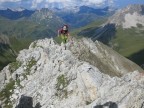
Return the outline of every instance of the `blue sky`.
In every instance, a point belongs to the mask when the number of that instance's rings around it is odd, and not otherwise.
[[[117,0],[116,3],[117,6],[120,7],[124,7],[129,4],[144,4],[144,0]]]
[[[126,5],[133,4],[144,4],[144,0],[0,0],[0,6],[1,10],[3,8],[16,8],[21,7],[31,9],[40,8],[47,7],[45,8],[52,7],[60,7],[58,8],[65,7],[75,6],[84,5],[96,7],[113,6],[116,7],[125,7]]]

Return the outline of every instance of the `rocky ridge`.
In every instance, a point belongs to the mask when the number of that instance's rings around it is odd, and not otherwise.
[[[138,108],[143,108],[144,101],[144,81],[143,70],[133,63],[126,60],[113,52],[110,53],[111,49],[108,48],[99,42],[94,43],[90,40],[86,39],[78,40],[78,41],[74,39],[67,43],[67,50],[64,50],[64,45],[59,46],[53,39],[44,39],[33,42],[28,49],[22,50],[18,56],[16,62],[10,64],[6,67],[0,72],[0,103],[2,107],[8,107],[19,108],[22,106],[28,108],[37,108],[33,107],[38,105],[42,108],[92,108],[92,107],[96,108],[99,106],[112,106],[116,108],[129,108],[133,107]],[[21,103],[21,99],[27,96],[32,98],[33,102],[31,103],[26,100]],[[97,54],[96,60],[103,60],[100,62],[92,61],[92,57],[94,60]],[[5,91],[8,91],[9,97],[5,98]],[[112,66],[108,68],[103,67],[108,63]],[[128,66],[121,65],[125,62],[128,65]],[[109,70],[113,67],[113,71]],[[106,69],[108,70],[106,74]],[[119,59],[116,58],[119,57]]]

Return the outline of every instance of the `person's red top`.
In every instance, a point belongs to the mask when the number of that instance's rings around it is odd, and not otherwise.
[[[68,30],[63,30],[62,28],[58,30],[58,33],[61,34],[68,35],[69,34]]]

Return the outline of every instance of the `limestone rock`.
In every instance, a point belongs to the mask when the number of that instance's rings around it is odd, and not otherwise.
[[[21,51],[16,60],[21,64],[9,77],[13,78],[15,82],[12,95],[10,97],[11,104],[13,105],[13,108],[19,108],[23,107],[30,108],[35,108],[39,107],[44,108],[93,108],[91,107],[97,108],[100,106],[104,106],[108,107],[113,106],[121,108],[133,108],[131,107],[139,108],[143,106],[144,100],[144,78],[143,73],[140,73],[140,68],[136,66],[131,72],[127,68],[123,66],[123,61],[118,61],[121,60],[128,61],[121,57],[119,57],[123,59],[117,59],[118,55],[113,52],[110,52],[110,49],[98,42],[94,43],[90,40],[85,39],[79,40],[75,40],[73,47],[69,41],[67,44],[67,48],[65,51],[62,46],[64,45],[60,46],[53,41],[53,39],[42,39],[44,40],[39,40],[32,43],[29,48]],[[99,66],[105,67],[104,63],[102,63],[102,59],[109,63],[108,67],[113,69],[113,71],[110,69],[106,71],[115,72],[112,78],[109,73],[103,72]],[[5,80],[1,76],[0,82],[1,86],[1,90],[6,86],[2,84]],[[4,76],[4,73],[10,70],[6,67],[0,74]],[[92,59],[100,60],[101,64],[99,65],[95,65],[96,63]],[[121,74],[121,77],[116,75],[116,73]],[[86,57],[83,59],[80,57]],[[11,77],[16,76],[16,78]],[[91,57],[87,55],[93,56]],[[131,62],[127,62],[130,63],[131,66]]]

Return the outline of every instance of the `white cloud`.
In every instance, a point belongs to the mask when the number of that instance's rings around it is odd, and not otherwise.
[[[114,5],[116,0],[109,0],[108,3],[109,6],[113,6]]]
[[[22,0],[0,0],[1,3],[6,2],[18,2]]]
[[[32,0],[32,8],[37,8],[38,4],[42,3],[43,2],[45,1],[43,0]]]
[[[97,5],[101,4],[107,0],[44,0],[48,3],[52,3],[57,2],[61,3],[59,2],[64,3],[68,3],[69,4],[73,2],[73,3],[78,4],[76,3],[86,4],[84,5],[89,4],[95,4],[95,5],[99,4]]]
[[[104,5],[107,0],[86,0],[85,4],[86,4],[94,6],[100,6]]]
[[[113,4],[113,1],[115,0],[0,0],[0,4],[5,3],[16,3],[21,2],[23,4],[26,2],[30,2],[31,6],[30,8],[35,8],[50,7],[60,7],[58,8],[62,7],[60,8],[64,7],[68,7],[81,5],[94,6],[98,6],[96,7],[100,6],[104,6],[106,4]],[[27,7],[26,5],[25,7]]]

